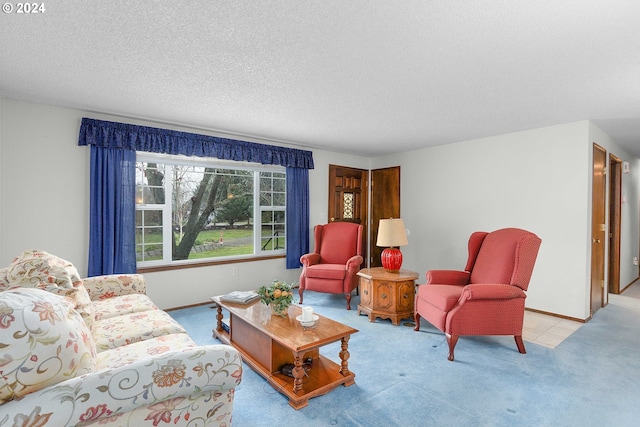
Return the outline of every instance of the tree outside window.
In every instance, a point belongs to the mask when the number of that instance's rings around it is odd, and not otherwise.
[[[136,237],[137,259],[139,267],[195,260],[250,257],[257,255],[284,253],[285,245],[285,224],[286,174],[284,168],[259,165],[234,167],[227,162],[218,165],[214,162],[182,163],[172,158],[164,163],[154,155],[139,155],[137,163]]]

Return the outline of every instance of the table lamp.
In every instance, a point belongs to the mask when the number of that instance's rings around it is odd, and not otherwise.
[[[381,258],[382,266],[387,272],[394,273],[398,273],[402,264],[402,254],[398,247],[408,244],[406,230],[402,219],[389,218],[389,219],[380,219],[379,224],[376,246],[381,247],[387,247],[382,251]]]

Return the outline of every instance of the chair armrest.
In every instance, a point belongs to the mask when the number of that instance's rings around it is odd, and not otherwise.
[[[320,254],[316,253],[307,253],[309,254],[302,255],[300,259],[301,264],[304,266],[308,266],[318,264],[320,261]]]
[[[361,265],[362,265],[363,261],[363,257],[359,255],[355,255],[348,260],[346,264],[346,269],[351,272],[354,271],[359,271]]]
[[[91,300],[95,300],[108,298],[116,296],[126,295],[138,293],[142,294],[146,294],[146,283],[143,275],[137,274],[124,274],[122,275],[107,275],[91,277],[83,279],[83,283],[89,294]]]
[[[470,277],[470,273],[466,271],[450,270],[430,270],[426,272],[426,284],[440,284],[463,285],[467,285]]]
[[[89,421],[104,419],[106,423],[118,415],[147,407],[150,415],[161,406],[167,411],[173,410],[172,417],[187,414],[192,410],[189,396],[196,397],[206,393],[225,394],[229,400],[233,398],[233,390],[242,380],[242,362],[238,350],[226,345],[208,345],[174,351],[151,357],[144,357],[134,362],[110,369],[101,370],[52,385],[1,406],[3,415],[9,415],[5,419],[13,420],[17,416],[37,418],[49,425],[76,425]],[[161,402],[168,404],[155,405]]]
[[[480,300],[505,300],[517,298],[526,298],[526,294],[523,290],[516,286],[505,284],[472,284],[465,286],[459,300],[462,305],[465,301]]]

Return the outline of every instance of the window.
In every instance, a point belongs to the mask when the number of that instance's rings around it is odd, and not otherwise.
[[[136,164],[136,255],[138,267],[189,263],[207,260],[238,259],[256,256],[285,254],[285,232],[286,170],[282,167],[240,162],[198,159],[188,157],[138,153]]]

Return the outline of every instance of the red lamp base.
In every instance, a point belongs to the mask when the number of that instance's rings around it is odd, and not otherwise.
[[[394,273],[398,273],[402,264],[402,255],[401,251],[397,248],[390,247],[383,250],[381,254],[381,262],[383,267],[387,272]]]

